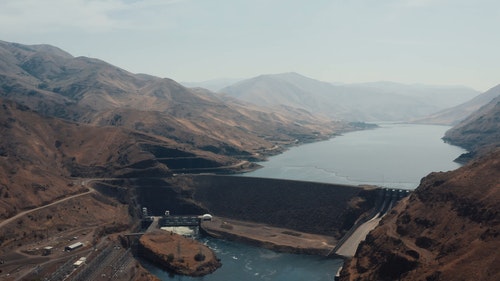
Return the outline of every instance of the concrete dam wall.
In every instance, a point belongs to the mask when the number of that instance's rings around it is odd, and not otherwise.
[[[311,233],[328,235],[339,239],[352,227],[357,220],[364,216],[368,216],[384,197],[380,188],[350,186],[308,182],[234,176],[206,175],[180,175],[166,179],[143,179],[127,180],[123,183],[136,189],[138,196],[138,202],[149,210],[152,215],[162,215],[166,209],[172,214],[181,215],[201,214],[207,212],[217,216],[239,220],[266,224]]]

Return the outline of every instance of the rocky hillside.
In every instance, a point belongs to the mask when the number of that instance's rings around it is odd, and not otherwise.
[[[75,57],[55,47],[46,45],[24,45],[0,41],[0,97],[12,100],[27,106],[43,115],[56,117],[76,122],[102,126],[123,127],[164,137],[193,149],[215,152],[219,154],[248,157],[255,153],[274,148],[275,144],[290,143],[328,137],[333,133],[343,129],[345,125],[316,117],[304,112],[284,109],[274,110],[251,107],[243,103],[224,100],[207,90],[186,88],[172,80],[141,74],[133,74],[100,60],[83,57]]]
[[[63,248],[68,243],[67,236],[85,232],[90,236],[85,239],[96,239],[106,232],[122,231],[134,227],[134,210],[128,206],[134,201],[132,197],[119,200],[103,196],[91,189],[81,181],[70,178],[74,176],[97,177],[122,174],[136,170],[153,171],[158,174],[168,173],[168,168],[160,163],[153,160],[155,155],[143,149],[141,144],[156,144],[150,137],[116,128],[99,128],[67,122],[59,119],[42,116],[24,106],[14,102],[0,99],[0,210],[0,260],[8,259],[2,255],[10,250],[27,251],[32,248],[31,243],[46,243]],[[13,266],[7,263],[3,271]]]
[[[477,156],[487,154],[490,150],[500,146],[500,94],[498,96],[465,119],[460,123],[448,131],[446,133],[443,139],[449,143],[463,147],[470,151],[470,153],[462,156],[462,160],[467,160]],[[495,87],[500,91],[500,86]]]
[[[27,107],[11,101],[0,100],[0,130],[2,134],[0,141],[0,199],[0,219],[5,219],[22,210],[33,208],[82,191],[80,185],[71,177],[97,178],[134,176],[138,174],[146,175],[165,176],[172,174],[174,165],[162,159],[165,155],[191,157],[201,163],[210,163],[214,167],[220,167],[233,163],[230,158],[200,151],[197,157],[183,150],[174,143],[166,139],[115,127],[99,127],[68,122],[55,118],[41,116]]]
[[[500,228],[500,149],[461,168],[450,172],[433,173],[423,179],[421,184],[412,195],[394,208],[368,236],[365,242],[360,245],[354,258],[346,263],[342,272],[341,280],[489,280],[500,280],[500,268],[498,267],[500,242],[499,236]]]

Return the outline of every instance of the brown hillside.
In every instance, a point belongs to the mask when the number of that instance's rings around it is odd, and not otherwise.
[[[475,112],[463,121],[445,133],[444,140],[453,144],[461,146],[472,152],[465,158],[469,158],[478,155],[484,155],[490,150],[500,146],[500,85],[490,91],[496,91],[498,96]]]
[[[41,46],[31,46],[5,42],[0,42],[0,96],[28,106],[39,113],[84,123],[112,126],[120,126],[166,137],[189,146],[193,149],[204,150],[228,155],[251,154],[271,149],[274,145],[289,144],[294,142],[325,138],[344,129],[346,125],[322,119],[294,110],[283,108],[279,110],[259,109],[231,100],[225,100],[206,90],[185,88],[173,80],[144,75],[136,75],[102,61],[84,57],[73,57],[57,48],[45,45]]]
[[[83,191],[79,184],[74,184],[70,177],[72,173],[84,172],[82,167],[87,167],[86,172],[94,172],[93,175],[112,169],[111,165],[118,164],[117,159],[127,154],[127,150],[123,149],[123,155],[110,153],[109,151],[117,151],[120,147],[125,148],[125,143],[111,143],[112,138],[120,138],[125,139],[122,132],[118,130],[101,129],[67,123],[60,120],[49,118],[44,118],[24,106],[8,101],[2,101],[0,109],[0,120],[2,136],[0,140],[0,150],[1,198],[0,205],[1,213],[4,219],[13,215],[19,211],[39,206],[74,193],[78,193]],[[138,155],[138,151],[128,151]],[[109,158],[115,158],[112,163]]]
[[[1,133],[0,146],[0,213],[3,219],[9,217],[20,211],[49,203],[59,198],[83,191],[79,183],[69,177],[116,177],[134,174],[163,176],[171,174],[170,162],[161,163],[160,157],[195,156],[184,151],[173,142],[168,140],[114,127],[96,127],[66,122],[56,118],[43,117],[24,106],[10,101],[0,100],[0,127]],[[232,162],[226,158],[206,152],[197,157],[198,162],[205,161],[215,167],[220,167]]]
[[[43,276],[48,277],[74,254],[61,251],[76,239],[85,243],[82,251],[89,251],[95,246],[106,249],[113,240],[113,233],[134,231],[138,225],[137,210],[139,205],[134,191],[123,185],[110,187],[96,184],[93,178],[136,177],[159,177],[170,176],[177,163],[172,159],[187,157],[188,163],[180,163],[181,167],[203,165],[222,166],[232,162],[226,157],[207,152],[200,152],[196,155],[168,139],[111,126],[95,127],[42,116],[23,105],[10,101],[0,99],[0,261],[0,279],[9,275],[15,280],[33,280],[22,277],[28,274],[38,275],[32,269],[43,261]],[[54,254],[46,258],[40,250],[47,246],[54,247]],[[130,279],[135,278],[133,267]]]
[[[409,199],[402,202],[388,214],[359,247],[354,258],[345,265],[341,280],[496,280],[500,280],[500,269],[498,265],[500,261],[499,242],[500,225],[500,149],[483,158],[476,160],[457,170],[444,173],[433,173],[423,179],[421,184]]]

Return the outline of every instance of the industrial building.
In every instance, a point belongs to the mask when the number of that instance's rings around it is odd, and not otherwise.
[[[68,251],[72,251],[83,246],[83,243],[82,242],[78,242],[76,243],[75,243],[65,247],[65,250]]]

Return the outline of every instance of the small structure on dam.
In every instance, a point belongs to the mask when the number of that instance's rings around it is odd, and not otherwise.
[[[163,215],[159,220],[158,224],[161,229],[175,233],[183,236],[188,237],[196,236],[199,232],[199,227],[202,221],[211,221],[213,217],[209,214],[205,214],[197,216],[174,216],[170,215],[170,211],[166,210]]]
[[[163,216],[160,218],[159,223],[160,229],[161,227],[176,226],[199,226],[202,219],[203,220],[211,220],[212,216],[210,214],[198,215],[179,216],[175,216],[171,215],[169,210],[166,210]]]
[[[200,220],[205,221],[212,221],[213,217],[213,216],[209,214],[205,214],[199,217],[202,219]]]

